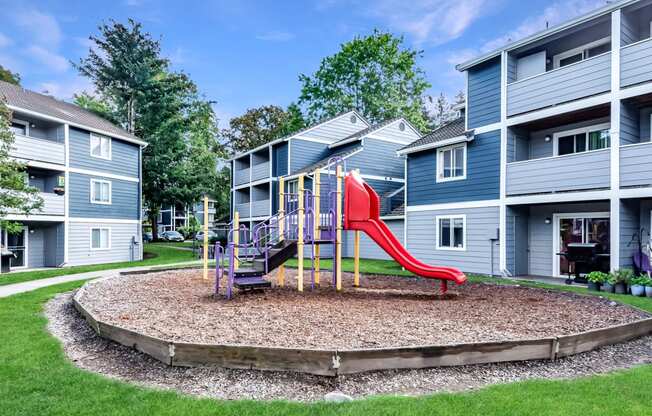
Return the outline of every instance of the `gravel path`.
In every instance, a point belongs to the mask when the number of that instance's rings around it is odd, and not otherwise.
[[[113,278],[93,283],[81,290],[80,300],[84,307],[103,321],[159,338],[181,342],[239,344],[311,348],[330,348],[345,349],[510,340],[557,336],[629,322],[649,316],[642,312],[602,298],[519,286],[471,284],[451,288],[449,295],[437,297],[437,282],[423,279],[373,276],[363,276],[361,282],[364,290],[351,289],[352,275],[344,274],[344,292],[339,294],[328,288],[298,292],[293,281],[296,271],[288,270],[288,287],[262,292],[237,295],[232,301],[212,299],[212,281],[202,281],[200,270],[178,270]],[[329,274],[324,272],[323,281],[330,281]]]
[[[356,398],[380,394],[416,395],[447,391],[461,391],[479,388],[491,384],[512,382],[530,379],[561,379],[600,374],[645,363],[652,363],[652,337],[647,337],[623,344],[616,345],[554,361],[537,361],[428,369],[374,372],[334,378],[319,377],[302,374],[222,369],[213,367],[193,368],[169,367],[146,355],[98,337],[73,308],[70,293],[58,295],[46,304],[45,312],[49,321],[48,330],[62,342],[66,354],[78,367],[114,378],[150,387],[171,389],[187,394],[220,399],[237,399],[314,401],[333,391],[338,391]]]

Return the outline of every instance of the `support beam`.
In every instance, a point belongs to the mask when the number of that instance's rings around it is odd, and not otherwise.
[[[359,279],[360,281],[360,231],[356,229],[354,236],[354,287],[360,287]]]
[[[239,259],[238,261],[239,251],[238,247],[239,243],[239,234],[240,220],[240,216],[238,211],[234,212],[233,227],[234,231],[233,236],[233,242],[234,246],[233,250],[234,256],[234,269],[239,269]]]
[[[321,239],[320,228],[320,219],[321,215],[320,210],[320,198],[321,181],[319,168],[314,172],[313,187],[314,218],[313,222],[314,224],[313,239],[319,240]],[[318,287],[320,283],[320,244],[316,244],[314,247],[314,282]]]
[[[335,260],[335,274],[336,290],[341,292],[342,284],[341,277],[342,269],[341,265],[342,257],[342,203],[343,199],[342,190],[342,179],[343,175],[342,170],[342,166],[338,164],[336,171],[336,216],[335,220],[336,224]]]
[[[203,226],[203,279],[208,281],[208,246],[209,242],[208,237],[208,196],[204,196],[203,205],[204,209],[203,218],[204,223]]]
[[[298,214],[297,223],[298,227],[297,232],[298,233],[297,240],[297,288],[299,292],[303,292],[304,264],[304,226],[305,204],[304,197],[305,193],[304,184],[304,176],[302,173],[298,178]]]
[[[279,237],[278,235],[279,242],[284,241],[285,223],[285,204],[284,189],[285,181],[283,177],[279,177],[279,199],[278,222],[278,229]],[[283,287],[285,280],[285,265],[280,265],[278,269],[277,280],[278,286]]]

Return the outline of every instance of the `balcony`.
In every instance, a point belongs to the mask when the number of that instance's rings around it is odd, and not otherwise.
[[[610,91],[611,51],[588,59],[511,83],[507,85],[507,115],[512,116],[560,104]]]
[[[251,180],[254,181],[269,178],[270,174],[270,162],[264,162],[257,164],[253,165],[252,170],[252,174]]]
[[[604,189],[610,187],[610,149],[605,149],[560,156],[555,156],[509,163],[507,165],[506,192],[508,196],[514,196],[575,191]]]
[[[270,202],[269,198],[264,200],[260,200],[254,201],[251,205],[251,217],[266,217],[270,215]]]
[[[30,137],[19,135],[15,135],[15,139],[10,154],[13,157],[28,160],[65,165],[65,149],[64,144],[51,140]]]
[[[250,203],[236,203],[235,206],[235,211],[239,213],[241,218],[246,218],[250,217],[250,213],[251,205]]]
[[[241,185],[250,182],[250,168],[246,168],[244,169],[236,170],[234,173],[234,185]]]
[[[620,186],[624,188],[631,187],[637,187],[652,186],[652,159],[652,142],[639,143],[621,146],[620,151]]]
[[[59,195],[52,193],[47,193],[41,192],[37,195],[43,199],[43,205],[40,211],[35,211],[30,214],[29,217],[42,215],[55,216],[63,216],[65,213],[65,198],[63,195]],[[9,213],[17,214],[17,210],[9,210]]]
[[[621,49],[621,87],[626,87],[650,81],[652,80],[652,71],[649,70],[652,66],[652,39],[647,39],[626,46]]]

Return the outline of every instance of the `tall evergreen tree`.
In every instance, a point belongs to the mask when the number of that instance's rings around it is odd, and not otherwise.
[[[0,80],[3,81],[11,83],[16,85],[20,85],[20,81],[21,79],[19,74],[18,73],[14,73],[0,65]]]

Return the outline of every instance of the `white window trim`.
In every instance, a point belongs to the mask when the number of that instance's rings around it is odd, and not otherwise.
[[[108,205],[112,205],[112,181],[91,178],[90,181],[90,204]],[[100,201],[95,201],[95,186],[93,186],[97,183],[104,184],[108,184],[108,189],[109,197],[108,202]]]
[[[467,243],[466,234],[467,229],[466,226],[466,214],[456,214],[452,215],[441,215],[435,217],[435,226],[436,230],[435,234],[436,242],[436,250],[449,251],[466,251],[466,241]],[[462,219],[463,223],[462,243],[462,247],[452,247],[440,246],[440,221],[446,219],[451,220],[451,242],[453,242],[453,235],[454,231],[453,222],[454,219]]]
[[[467,177],[467,142],[457,143],[449,146],[437,148],[436,157],[436,163],[437,167],[436,172],[436,183],[442,183],[461,180],[465,180]],[[463,175],[447,178],[443,178],[443,156],[442,156],[445,151],[451,150],[459,147],[463,147]]]
[[[12,119],[11,122],[13,123],[20,124],[25,126],[25,136],[28,137],[29,137],[30,133],[30,123],[24,120],[16,119]]]
[[[557,69],[560,68],[560,62],[561,60],[577,54],[581,52],[582,53],[586,50],[602,45],[606,44],[610,42],[610,38],[608,35],[607,37],[597,40],[564,52],[558,54],[553,56],[553,69]],[[584,58],[584,54],[580,62],[589,58]]]
[[[611,138],[609,147],[603,149],[587,150],[583,152],[576,152],[566,155],[559,155],[558,148],[558,139],[565,136],[586,133],[586,138],[588,142],[588,133],[592,131],[603,130],[608,129],[611,137],[610,127],[611,127],[610,123],[604,123],[576,129],[569,130],[557,132],[553,134],[553,157],[560,157],[582,153],[588,153],[596,151],[601,151],[611,147]]]
[[[90,227],[89,234],[89,242],[90,250],[93,251],[102,251],[111,250],[112,235],[112,231],[110,227]],[[100,230],[100,244],[101,242],[101,234],[102,230],[106,230],[108,233],[108,247],[104,248],[100,247],[101,248],[94,248],[93,245],[93,240],[92,235],[94,230]]]
[[[89,140],[89,150],[90,156],[94,158],[108,160],[112,160],[112,141],[111,137],[106,136],[98,134],[91,132]],[[100,150],[101,148],[101,139],[107,139],[109,144],[108,145],[108,156],[96,155],[93,154],[93,147],[92,145],[93,137],[100,139]]]

